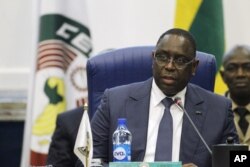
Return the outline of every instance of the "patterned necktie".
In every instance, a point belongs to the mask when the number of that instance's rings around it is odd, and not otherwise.
[[[235,112],[240,116],[239,123],[238,121],[239,126],[241,129],[244,135],[245,135],[249,125],[249,123],[246,119],[246,115],[250,113],[249,112],[246,108],[240,107],[238,108],[237,108],[233,111]]]
[[[172,147],[173,129],[173,122],[172,117],[170,111],[170,107],[173,103],[173,101],[171,98],[167,98],[167,97],[161,101],[164,104],[165,108],[164,113],[159,126],[157,141],[156,146],[155,157],[155,161],[171,161],[172,159]]]

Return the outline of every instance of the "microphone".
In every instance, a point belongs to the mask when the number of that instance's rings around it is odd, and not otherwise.
[[[174,102],[179,109],[182,110],[187,117],[189,121],[198,135],[199,137],[202,141],[205,146],[210,154],[212,155],[212,151],[211,150],[202,136],[194,123],[185,109],[182,103],[180,98],[178,97],[177,96],[174,100]]]

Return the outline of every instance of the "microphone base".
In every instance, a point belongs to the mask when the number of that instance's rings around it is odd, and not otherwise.
[[[230,151],[248,151],[248,145],[238,144],[221,144],[213,146],[212,157],[212,167],[229,167],[230,165]]]

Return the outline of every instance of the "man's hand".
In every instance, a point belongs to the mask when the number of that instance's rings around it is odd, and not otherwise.
[[[182,165],[182,167],[199,167],[197,166],[196,165],[192,163],[190,163]]]

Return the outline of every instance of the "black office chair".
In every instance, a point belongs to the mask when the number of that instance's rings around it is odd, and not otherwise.
[[[87,72],[88,92],[89,114],[91,119],[100,102],[101,97],[105,89],[120,85],[126,84],[134,82],[143,81],[151,77],[152,77],[152,50],[155,48],[152,46],[142,46],[138,47],[131,47],[119,49],[114,50],[99,54],[89,59],[87,63]],[[191,82],[200,86],[208,90],[212,91],[214,90],[214,86],[216,70],[216,61],[213,55],[202,52],[197,52],[196,58],[200,60],[196,74],[191,80]]]

